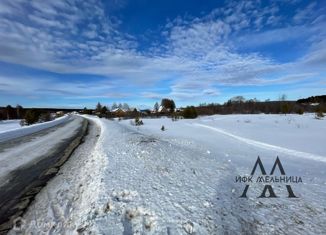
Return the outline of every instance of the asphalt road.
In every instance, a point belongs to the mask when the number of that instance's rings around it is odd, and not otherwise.
[[[0,164],[5,165],[9,161],[19,161],[17,168],[3,171],[0,177],[0,234],[6,233],[12,226],[16,218],[22,215],[35,196],[58,171],[74,150],[81,142],[83,137],[86,133],[88,123],[86,119],[76,116],[72,116],[67,122],[51,128],[26,136],[0,143],[0,155],[4,155],[4,160]]]

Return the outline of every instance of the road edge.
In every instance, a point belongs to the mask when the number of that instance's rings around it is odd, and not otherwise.
[[[89,122],[86,118],[83,118],[82,124],[74,139],[70,143],[61,153],[59,158],[57,162],[44,171],[42,173],[39,177],[39,182],[38,182],[20,196],[16,205],[11,209],[15,209],[13,214],[9,216],[6,222],[0,224],[0,235],[6,234],[15,226],[20,226],[21,221],[20,220],[21,216],[26,212],[28,208],[34,200],[36,196],[47,184],[52,178],[56,176],[60,169],[78,147],[79,145],[83,143],[85,137],[88,134]]]

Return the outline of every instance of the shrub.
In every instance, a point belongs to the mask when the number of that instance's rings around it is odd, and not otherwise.
[[[198,115],[196,110],[194,106],[188,106],[184,109],[183,113],[183,117],[187,119],[192,119],[197,117]]]
[[[324,117],[323,111],[321,106],[317,106],[317,108],[315,110],[315,117],[316,119],[320,119]]]
[[[318,111],[316,111],[315,116],[316,119],[320,119],[324,117],[324,115],[322,111],[320,110]]]
[[[283,103],[281,106],[281,112],[284,114],[286,114],[290,112],[290,107],[288,103]]]
[[[176,121],[180,119],[180,116],[177,114],[172,114],[171,118],[172,116],[172,121]]]
[[[105,114],[109,111],[107,107],[105,106],[102,107],[100,112],[102,113],[100,114]]]
[[[92,110],[90,110],[85,107],[86,108],[84,108],[82,113],[84,114],[88,114],[91,115],[92,114]]]
[[[138,117],[140,116],[136,116],[135,119],[135,125],[138,126],[143,125],[143,121]]]
[[[52,118],[50,113],[48,112],[46,113],[44,113],[40,115],[39,120],[43,121],[44,122],[50,121],[54,119]]]
[[[34,124],[34,123],[38,122],[40,115],[40,114],[37,110],[33,109],[31,109],[27,111],[24,118],[25,119],[25,123],[28,125]]]
[[[303,115],[304,111],[302,108],[299,109],[295,112],[300,115]]]
[[[96,106],[95,111],[100,113],[102,110],[102,106],[99,101]]]

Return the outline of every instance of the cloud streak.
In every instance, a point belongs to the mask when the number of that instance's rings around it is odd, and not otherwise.
[[[103,2],[95,0],[88,1],[74,0],[40,1],[15,1],[3,0],[0,4],[0,60],[56,73],[67,74],[87,74],[104,76],[115,85],[99,83],[90,90],[101,97],[105,94],[104,90],[111,90],[125,84],[138,88],[145,88],[141,94],[144,98],[157,98],[163,95],[150,89],[163,81],[170,79],[168,96],[187,99],[193,97],[217,96],[221,93],[218,86],[260,86],[274,84],[290,84],[317,77],[326,70],[321,66],[326,63],[325,31],[325,20],[320,18],[320,13],[314,11],[316,4],[311,4],[294,12],[289,22],[285,25],[281,11],[281,6],[272,1],[270,6],[265,6],[257,1],[233,1],[201,17],[185,18],[180,17],[168,21],[161,33],[160,42],[154,42],[145,49],[140,49],[137,37],[120,31],[120,21],[105,10]],[[253,48],[292,40],[302,40],[308,44],[306,55],[291,62],[282,63],[259,52],[246,52],[245,48]],[[37,81],[29,78],[30,84],[28,90],[33,91],[37,94],[43,93],[81,97],[86,91],[67,81],[54,81],[58,84],[50,89],[45,89],[52,81],[39,79]],[[21,87],[22,78],[15,78],[15,82],[10,82],[12,78],[2,77],[2,89],[12,93],[11,87]],[[128,94],[123,92],[121,96],[115,93],[114,97],[124,97]]]

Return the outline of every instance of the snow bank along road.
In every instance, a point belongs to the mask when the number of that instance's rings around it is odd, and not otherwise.
[[[22,120],[4,120],[0,121],[0,133],[6,131],[19,128],[21,127],[20,122]]]
[[[36,131],[34,126],[24,129],[23,134],[21,130],[13,130],[1,133],[3,137],[10,136],[10,140],[2,141],[0,145],[0,233],[6,231],[11,227],[13,219],[22,214],[33,198],[37,194],[50,178],[56,174],[59,168],[67,159],[72,151],[80,142],[86,130],[87,125],[87,121],[79,117],[71,116],[67,116],[56,121],[50,123],[50,125],[37,125]],[[17,137],[19,133],[21,137]]]
[[[300,116],[260,115],[242,116],[229,115],[224,122],[220,116],[173,122],[169,119],[144,119],[144,126],[139,127],[131,126],[128,120],[119,122],[91,117],[91,129],[83,144],[79,146],[60,171],[38,195],[23,217],[24,225],[20,229],[25,233],[68,234],[160,234],[326,234],[326,179],[325,162],[322,158],[326,153],[323,143],[325,134],[325,120],[316,120],[311,116]],[[248,198],[239,198],[246,184],[235,183],[235,177],[239,175],[249,175],[259,154],[266,171],[270,171],[278,155],[288,176],[302,176],[303,183],[291,185],[297,198],[289,198],[284,184],[272,184],[278,198],[257,198],[262,192],[263,184],[252,184],[248,191]],[[162,125],[166,127],[166,131],[160,131]],[[9,234],[17,234],[17,228]]]
[[[4,141],[31,134],[51,127],[56,126],[62,123],[64,123],[71,117],[68,115],[64,115],[64,116],[57,118],[54,120],[46,122],[40,123],[35,124],[31,126],[25,126],[21,127],[18,120],[2,121],[0,123],[0,142],[4,142]]]

